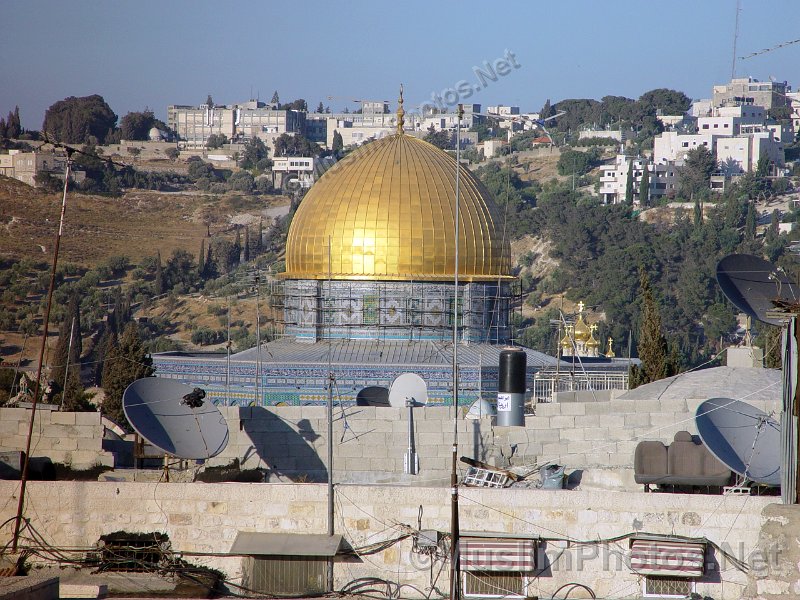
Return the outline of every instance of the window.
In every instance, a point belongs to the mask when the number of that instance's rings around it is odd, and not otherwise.
[[[688,597],[693,593],[695,588],[694,581],[690,579],[672,577],[652,576],[646,576],[643,582],[643,596],[647,598],[684,598]]]
[[[719,126],[716,122],[714,125],[714,128],[718,128]]]
[[[702,129],[709,129],[709,123],[708,125],[707,123],[702,125]]]
[[[474,598],[490,598],[494,597],[519,598],[527,597],[526,589],[528,583],[523,573],[507,572],[497,572],[463,571],[463,592],[465,597]]]
[[[688,147],[689,145],[689,143],[687,142],[682,142],[682,147]]]

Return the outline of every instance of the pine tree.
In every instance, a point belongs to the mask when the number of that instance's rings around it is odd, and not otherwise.
[[[626,184],[625,197],[625,201],[628,205],[632,205],[633,201],[634,180],[633,173],[633,162],[631,159],[628,163],[628,170]]]
[[[650,192],[650,177],[647,163],[643,159],[642,170],[642,175],[639,188],[639,198],[640,206],[645,207],[649,206]]]
[[[278,91],[276,90],[273,95],[271,100],[271,104],[273,104],[279,106],[279,98]]]
[[[670,375],[670,367],[668,359],[668,350],[666,340],[662,333],[661,315],[646,272],[642,266],[640,272],[640,292],[641,310],[637,351],[641,363],[641,367],[633,366],[631,370],[631,387],[633,387],[662,379]]]
[[[316,113],[324,113],[324,106],[321,100],[317,106]]]
[[[122,397],[126,387],[136,380],[153,375],[152,359],[146,352],[139,337],[138,326],[134,323],[129,323],[119,339],[119,343],[113,346],[106,355],[102,380],[102,384],[105,394],[105,399],[103,403],[103,413],[113,421],[131,430],[130,426],[125,417],[122,405]]]

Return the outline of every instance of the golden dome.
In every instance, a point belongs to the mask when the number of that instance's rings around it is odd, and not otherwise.
[[[292,221],[287,237],[285,278],[307,279],[431,280],[452,280],[454,273],[454,253],[455,161],[449,154],[422,140],[399,133],[362,146],[335,165],[314,185],[301,203]],[[469,170],[460,166],[460,208],[459,278],[465,281],[487,281],[510,278],[510,250],[498,209],[485,188]]]
[[[585,322],[582,315],[580,315],[574,327],[574,336],[576,341],[580,341],[585,342],[590,338],[591,334],[590,328],[588,326]]]

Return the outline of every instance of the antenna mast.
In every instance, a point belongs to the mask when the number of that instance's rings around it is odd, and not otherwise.
[[[737,49],[738,36],[739,32],[739,16],[741,9],[741,0],[737,0],[736,4],[735,21],[735,25],[733,41],[732,63],[731,68],[731,79],[735,78],[736,59]]]
[[[460,209],[460,162],[461,120],[463,116],[463,105],[459,104],[457,109],[456,164],[455,187],[455,232],[453,322],[453,433],[451,479],[451,567],[450,600],[456,600],[460,599],[459,531],[458,484],[457,464],[458,455],[458,335],[459,263]]]

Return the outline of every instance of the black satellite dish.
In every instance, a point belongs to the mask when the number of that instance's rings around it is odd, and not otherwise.
[[[748,480],[773,486],[780,486],[780,457],[781,439],[779,423],[762,411],[744,402],[726,398],[712,398],[702,403],[696,411],[695,422],[702,441],[714,456],[729,468]]]
[[[199,388],[194,388],[176,381],[152,377],[137,380],[128,386],[123,395],[123,409],[128,420],[139,435],[164,452],[183,459],[208,459],[221,453],[227,445],[229,438],[227,423],[218,409],[205,399],[205,392]]]
[[[772,325],[781,326],[783,323],[781,319],[767,316],[767,312],[776,310],[776,300],[795,304],[800,298],[798,291],[783,271],[770,262],[753,255],[741,254],[732,254],[723,258],[717,265],[717,280],[726,297],[739,309],[753,318]]]

